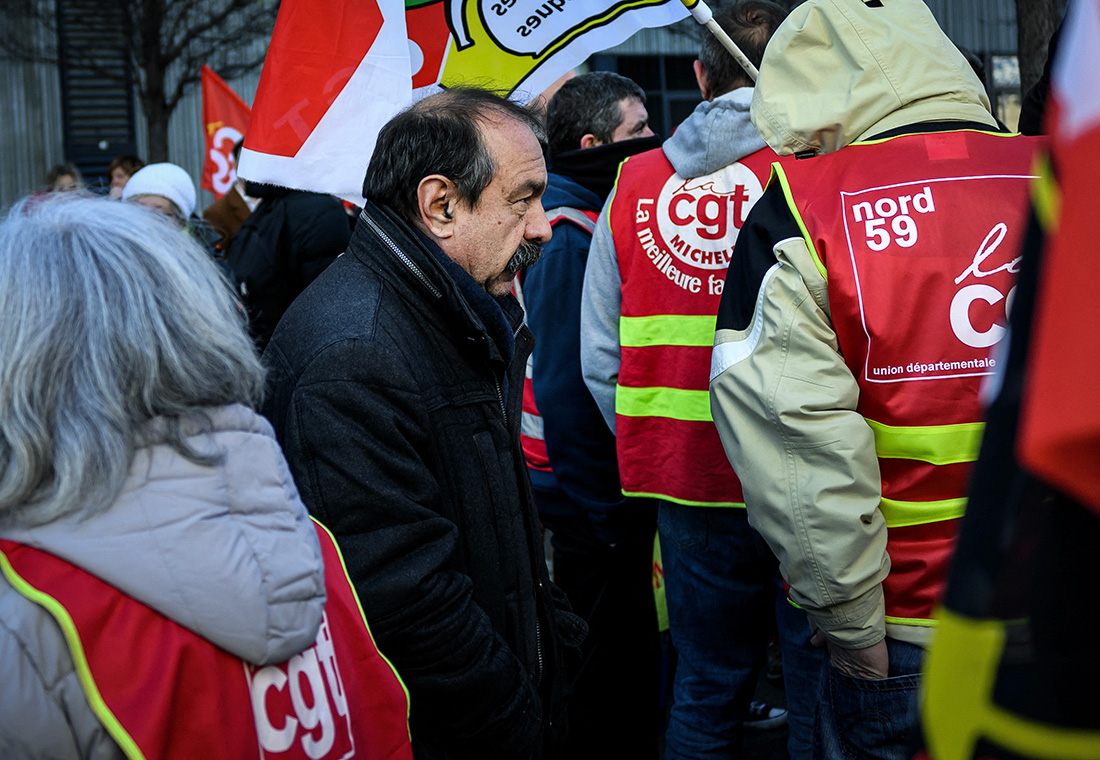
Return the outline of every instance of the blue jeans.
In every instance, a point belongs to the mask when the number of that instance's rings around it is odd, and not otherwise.
[[[775,557],[759,534],[749,526],[745,509],[690,507],[661,501],[658,519],[671,637],[677,656],[672,708],[666,738],[666,760],[709,758],[736,758],[740,757],[744,716],[753,694],[771,631],[777,627],[782,650],[790,732],[788,751],[792,760],[809,760],[812,741],[814,708],[823,653],[809,644],[810,632],[806,615],[786,602]]]
[[[820,709],[818,713],[814,749],[814,760],[909,760],[917,748],[917,695],[924,650],[919,646],[888,638],[889,678],[876,680],[852,677],[832,669],[827,658],[822,671]]]

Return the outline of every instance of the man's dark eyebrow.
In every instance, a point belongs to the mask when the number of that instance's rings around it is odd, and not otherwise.
[[[534,195],[540,195],[545,191],[547,184],[545,180],[535,181],[537,180],[531,180],[520,186],[513,195],[514,198],[519,199],[528,197]]]

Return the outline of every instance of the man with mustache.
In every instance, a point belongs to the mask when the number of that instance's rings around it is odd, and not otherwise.
[[[273,423],[306,506],[336,537],[380,650],[392,661],[410,691],[410,732],[417,758],[549,758],[563,739],[561,645],[579,645],[586,628],[548,578],[539,524],[519,442],[524,365],[534,340],[510,291],[513,274],[536,260],[551,231],[541,201],[548,180],[542,154],[543,130],[537,115],[489,92],[458,88],[421,100],[393,118],[380,133],[364,185],[366,204],[346,252],[295,301],[278,326],[263,357],[270,370],[270,399],[263,410]]]

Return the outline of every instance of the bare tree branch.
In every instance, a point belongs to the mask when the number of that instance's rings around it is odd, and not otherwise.
[[[128,86],[136,85],[138,97],[149,124],[150,158],[165,160],[168,120],[189,89],[199,82],[202,63],[213,63],[227,79],[257,69],[263,62],[264,50],[254,41],[269,38],[280,0],[98,0],[102,13],[86,14],[78,0],[2,0],[5,20],[0,26],[0,58],[33,63],[58,64]],[[93,33],[99,45],[64,45],[59,24],[67,16],[78,16],[81,33]],[[118,55],[104,55],[105,50],[121,51],[127,66],[109,62]]]
[[[44,44],[45,39],[56,40],[56,10],[52,2],[45,0],[6,0],[4,10],[5,18],[4,23],[0,24],[0,59],[14,60],[32,63],[56,63],[58,59],[56,46]]]
[[[165,59],[174,60],[180,57],[188,47],[197,42],[207,33],[212,30],[221,29],[222,25],[237,11],[255,4],[258,0],[225,0],[225,6],[216,13],[208,15],[202,20],[195,20],[193,24],[183,26],[179,36],[173,45],[165,49]],[[218,40],[227,40],[225,34],[219,34]],[[234,29],[239,28],[234,25]]]

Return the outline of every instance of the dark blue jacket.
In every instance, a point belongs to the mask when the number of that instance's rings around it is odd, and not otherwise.
[[[574,503],[587,512],[600,538],[610,544],[622,537],[618,525],[629,508],[621,492],[614,439],[582,378],[580,360],[580,300],[591,235],[578,225],[564,219],[554,225],[552,238],[544,247],[542,259],[527,271],[523,284],[528,323],[536,337],[533,359],[533,388],[538,409],[543,418],[545,443],[554,476],[532,470],[532,483],[548,491],[559,486]],[[598,195],[568,178],[551,172],[542,204],[553,219],[553,208],[567,207],[599,213],[603,203]]]

